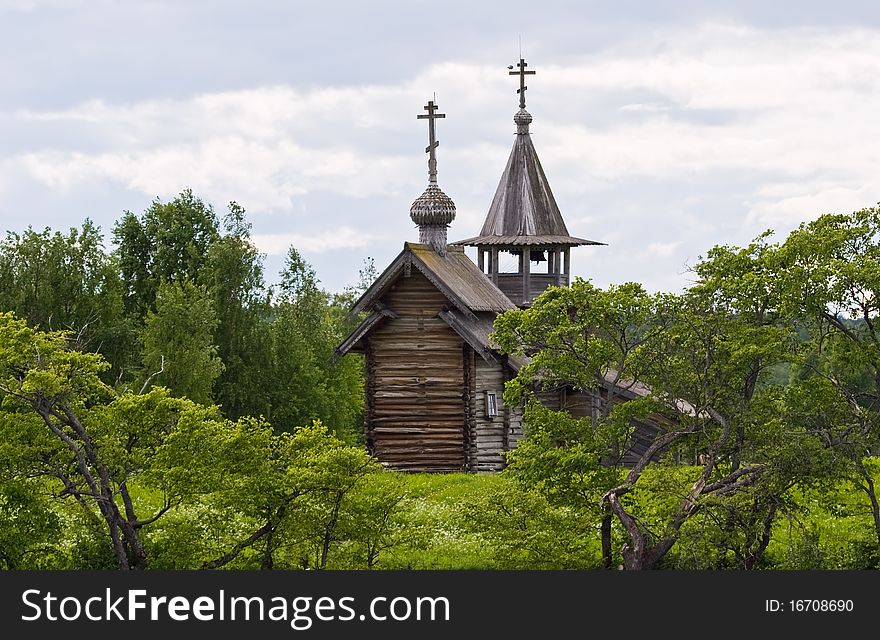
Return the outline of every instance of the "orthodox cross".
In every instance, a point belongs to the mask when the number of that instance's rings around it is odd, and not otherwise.
[[[440,143],[436,140],[435,125],[435,119],[440,118],[446,118],[445,114],[435,112],[439,109],[432,99],[423,108],[429,113],[417,115],[417,119],[428,119],[429,129],[429,145],[425,151],[430,154],[428,163],[429,171],[429,182],[437,184],[437,163],[435,150]]]
[[[525,84],[525,75],[534,75],[536,71],[527,71],[526,68],[528,65],[522,57],[517,65],[518,69],[517,71],[510,71],[508,75],[520,75],[520,87],[517,91],[520,97],[519,104],[520,108],[524,109],[526,105],[525,98],[525,92],[528,88]],[[514,68],[511,66],[507,68]]]

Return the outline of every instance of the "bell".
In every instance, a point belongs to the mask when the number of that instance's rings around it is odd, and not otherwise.
[[[530,262],[545,262],[546,260],[544,251],[538,250],[530,250]]]

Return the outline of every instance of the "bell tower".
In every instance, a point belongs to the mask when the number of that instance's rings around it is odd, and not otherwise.
[[[516,126],[516,135],[513,147],[479,236],[460,241],[454,244],[476,247],[478,252],[478,267],[515,305],[522,307],[529,306],[534,299],[550,286],[568,286],[570,279],[570,251],[572,247],[587,245],[600,245],[604,243],[570,236],[566,227],[531,139],[529,128],[533,118],[525,108],[526,75],[535,75],[522,57],[514,70],[508,74],[519,76],[519,109],[513,119]],[[513,257],[514,266],[501,266],[505,254]]]

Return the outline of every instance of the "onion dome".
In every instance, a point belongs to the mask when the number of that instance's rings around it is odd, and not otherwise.
[[[430,183],[426,189],[413,203],[410,210],[410,217],[416,225],[448,225],[454,220],[456,211],[454,201],[444,193],[436,183]]]
[[[528,126],[533,120],[531,114],[524,109],[520,109],[514,116],[513,120],[517,127],[517,133],[528,133]]]

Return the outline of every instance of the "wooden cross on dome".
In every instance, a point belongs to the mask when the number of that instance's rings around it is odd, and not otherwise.
[[[528,88],[525,84],[525,75],[535,75],[536,71],[527,71],[526,68],[528,66],[525,60],[521,58],[517,64],[518,70],[509,72],[509,75],[520,75],[520,87],[517,91],[520,97],[519,104],[520,109],[525,109],[526,104],[525,99],[525,92]],[[507,68],[512,69],[512,65]]]
[[[446,118],[445,114],[437,113],[438,106],[431,100],[422,108],[429,113],[417,115],[417,119],[428,119],[429,129],[429,144],[425,151],[430,154],[428,163],[429,171],[429,182],[437,184],[437,163],[435,150],[440,143],[436,140],[435,124],[435,120],[439,118]]]

